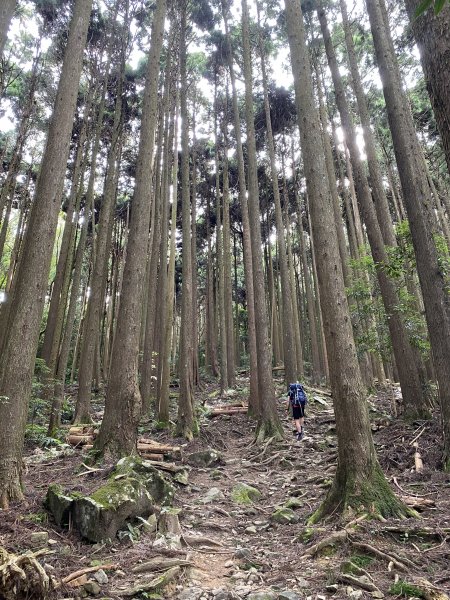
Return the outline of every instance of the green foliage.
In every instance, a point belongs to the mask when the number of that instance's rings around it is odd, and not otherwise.
[[[34,424],[30,424],[26,426],[25,436],[25,440],[35,446],[43,448],[58,447],[63,443],[59,439],[52,437],[47,436],[47,431],[46,427]]]
[[[446,0],[423,0],[417,8],[415,12],[415,16],[416,18],[426,12],[429,8],[433,7],[436,15],[443,9],[446,3]]]
[[[402,580],[400,580],[393,584],[389,590],[390,594],[397,596],[401,596],[419,598],[425,598],[424,592],[419,588]]]
[[[369,564],[373,562],[373,557],[367,556],[369,555],[359,554],[354,554],[356,555],[352,555],[350,559],[352,563],[359,567],[364,568],[368,566]]]

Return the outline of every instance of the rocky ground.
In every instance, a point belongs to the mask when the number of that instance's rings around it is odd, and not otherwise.
[[[163,509],[155,532],[153,519],[132,521],[109,543],[87,543],[74,527],[58,527],[42,505],[50,483],[58,483],[64,488],[87,495],[108,479],[113,465],[102,465],[97,471],[83,465],[83,455],[76,449],[43,450],[27,446],[26,498],[22,504],[0,514],[0,545],[13,556],[35,556],[43,571],[59,582],[80,570],[88,570],[81,585],[60,584],[53,598],[95,597],[113,599],[125,597],[184,600],[293,600],[298,599],[420,597],[430,600],[444,600],[450,588],[450,476],[439,471],[440,433],[437,421],[407,424],[389,417],[393,391],[384,389],[370,398],[374,437],[383,469],[396,492],[421,513],[418,519],[380,521],[348,514],[346,520],[335,520],[309,528],[306,521],[324,496],[335,472],[336,442],[331,400],[324,390],[309,391],[305,439],[298,443],[292,435],[292,424],[285,410],[285,402],[280,399],[279,408],[285,429],[285,441],[256,446],[253,442],[255,424],[243,414],[207,418],[207,407],[238,402],[246,396],[246,381],[242,379],[235,390],[221,397],[213,386],[197,392],[202,409],[200,437],[182,447],[182,460],[175,463],[180,466],[190,463],[187,485],[174,482],[176,490],[172,511]],[[143,427],[144,436],[168,443],[184,443],[151,429],[151,422]],[[416,471],[414,454],[419,451],[424,464],[422,473]],[[1,582],[5,572],[0,565],[0,598],[22,598],[20,594],[2,597]]]

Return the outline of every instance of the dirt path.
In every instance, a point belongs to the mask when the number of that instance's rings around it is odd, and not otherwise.
[[[213,449],[221,453],[221,463],[207,468],[192,467],[187,486],[178,486],[175,500],[184,544],[182,549],[170,551],[154,545],[154,535],[126,536],[110,545],[91,545],[81,540],[76,532],[56,528],[41,506],[50,480],[86,492],[95,487],[109,471],[78,477],[79,455],[59,458],[30,466],[28,471],[26,501],[0,518],[0,545],[19,553],[29,548],[31,532],[46,530],[53,542],[45,562],[52,573],[62,576],[97,563],[115,563],[119,568],[108,572],[108,581],[101,584],[101,598],[119,599],[123,590],[154,577],[154,573],[134,574],[131,568],[157,555],[180,557],[190,562],[164,590],[152,595],[136,594],[136,598],[189,600],[274,599],[292,600],[305,597],[320,600],[327,598],[420,597],[441,600],[450,583],[450,477],[436,470],[438,459],[438,427],[435,423],[404,424],[392,421],[378,412],[373,414],[374,438],[385,473],[400,495],[413,497],[410,502],[428,501],[421,519],[383,522],[364,520],[345,530],[345,523],[335,522],[308,529],[305,522],[325,494],[334,473],[336,458],[336,440],[330,398],[311,393],[308,408],[305,439],[298,443],[292,435],[292,423],[285,413],[284,402],[280,402],[280,412],[285,428],[285,440],[280,443],[268,443],[261,447],[253,446],[254,423],[242,414],[202,420],[200,437],[182,449],[185,457],[196,451]],[[232,497],[238,483],[257,489],[261,496],[251,503],[242,503],[242,493]],[[220,399],[211,387],[198,394],[205,406],[237,400],[239,396]],[[410,443],[416,436],[425,466],[422,474],[414,472],[414,450]],[[375,406],[380,411],[387,407],[388,397],[380,393]],[[58,598],[74,598],[76,590],[60,589]],[[161,441],[172,441],[167,433],[152,433]],[[320,541],[332,541],[316,552],[311,551]],[[245,396],[245,381],[240,381],[240,393]]]

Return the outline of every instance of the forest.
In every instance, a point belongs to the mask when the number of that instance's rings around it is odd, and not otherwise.
[[[450,0],[4,0],[0,0],[0,600],[102,599],[249,600],[407,599],[450,600]],[[307,397],[300,404],[290,386],[296,382]]]

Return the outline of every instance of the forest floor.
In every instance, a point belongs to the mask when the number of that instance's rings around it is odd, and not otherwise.
[[[161,442],[182,444],[183,456],[200,449],[214,449],[221,454],[222,463],[211,468],[190,468],[188,485],[177,485],[174,505],[179,508],[182,548],[170,550],[154,545],[155,535],[130,526],[129,534],[108,544],[92,544],[82,540],[77,531],[57,527],[42,505],[50,482],[87,494],[107,477],[108,469],[90,472],[80,467],[83,460],[80,450],[70,450],[58,456],[27,443],[26,500],[0,513],[0,544],[10,553],[20,554],[33,549],[31,537],[34,532],[49,532],[48,553],[38,560],[58,580],[80,569],[106,564],[113,565],[92,592],[105,599],[116,599],[124,597],[187,600],[229,600],[233,599],[276,600],[351,598],[392,598],[421,597],[427,600],[443,600],[450,587],[450,475],[439,472],[440,432],[436,420],[410,424],[389,417],[392,391],[380,390],[370,398],[373,434],[382,468],[397,494],[420,511],[420,518],[403,520],[348,519],[331,521],[312,528],[307,526],[307,519],[322,500],[332,479],[336,463],[336,441],[331,400],[327,393],[309,392],[304,440],[295,440],[282,396],[282,383],[278,380],[279,408],[285,431],[284,441],[257,446],[253,443],[255,424],[243,414],[201,418],[200,435],[188,444],[145,426],[145,435]],[[133,573],[133,568],[155,556],[182,558],[188,562],[161,591],[133,593],[129,591],[155,578],[155,572]],[[221,398],[216,386],[206,386],[197,393],[199,402],[208,407],[244,400],[248,382],[241,378],[235,391]],[[239,504],[233,497],[232,489],[241,482],[258,489],[262,496],[251,504]],[[62,585],[55,593],[55,598],[76,598],[87,594],[85,588],[73,588]],[[418,444],[424,467],[421,473],[415,471],[413,440]],[[291,507],[280,514],[279,507]]]

